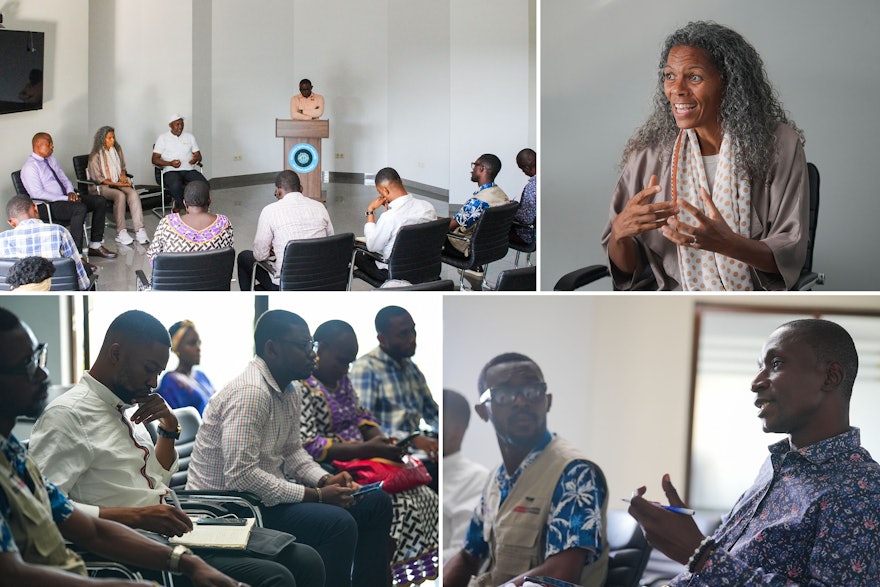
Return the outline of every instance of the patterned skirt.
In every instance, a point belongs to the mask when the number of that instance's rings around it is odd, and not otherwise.
[[[391,494],[393,509],[393,519],[391,529],[391,537],[395,540],[396,548],[391,561],[394,585],[401,586],[420,584],[425,581],[438,578],[439,573],[438,532],[439,500],[437,494],[425,485],[407,491]]]

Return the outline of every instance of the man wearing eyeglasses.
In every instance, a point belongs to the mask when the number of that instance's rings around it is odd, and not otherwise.
[[[83,560],[65,546],[65,538],[85,549],[111,559],[152,569],[185,573],[195,586],[234,587],[244,585],[225,576],[196,556],[146,538],[119,524],[88,515],[75,506],[54,483],[47,481],[27,451],[11,432],[17,416],[38,416],[47,398],[48,374],[46,367],[47,346],[37,343],[31,329],[6,309],[0,308],[0,345],[5,350],[0,355],[0,580],[5,585],[99,585],[107,587],[129,585],[133,583],[87,579]]]
[[[171,477],[178,469],[178,455],[174,444],[180,433],[178,420],[162,396],[154,392],[159,374],[164,370],[169,356],[170,338],[163,324],[148,313],[132,309],[116,317],[108,328],[101,348],[90,370],[83,374],[79,383],[52,402],[36,422],[30,440],[30,452],[45,474],[67,493],[79,508],[93,516],[113,520],[134,528],[169,536],[180,536],[194,529],[189,517],[169,499]],[[295,585],[301,581],[319,581],[323,574],[322,562],[312,548],[299,544],[291,544],[268,557],[243,551],[210,550],[200,553],[210,564],[254,586]],[[144,424],[156,420],[158,437],[154,444]]]
[[[264,505],[262,512],[265,525],[295,535],[298,541],[316,548],[324,561],[327,587],[385,587],[389,570],[389,539],[392,514],[390,497],[380,490],[354,497],[354,493],[359,487],[346,472],[330,475],[303,448],[300,426],[303,387],[298,381],[308,377],[314,368],[317,348],[306,323],[300,316],[283,310],[271,310],[259,316],[254,333],[256,355],[243,372],[209,400],[195,444],[189,469],[187,489],[248,491],[257,495]]]
[[[495,154],[483,154],[475,162],[471,163],[471,181],[477,183],[478,188],[473,194],[462,206],[450,221],[449,236],[447,240],[446,253],[466,257],[469,253],[469,246],[468,241],[456,237],[470,237],[473,233],[477,221],[481,216],[484,210],[492,206],[502,205],[508,203],[509,199],[504,191],[493,182],[502,168],[501,160]]]
[[[546,419],[552,399],[539,366],[527,356],[517,353],[505,353],[490,360],[481,370],[478,386],[481,396],[475,409],[480,418],[493,424],[503,461],[487,485],[472,518],[463,549],[444,565],[443,587],[494,587],[507,584],[522,585],[526,576],[545,576],[584,586],[599,587],[603,585],[607,571],[608,552],[605,534],[605,516],[607,505],[607,486],[601,469],[585,458],[576,447],[547,430]],[[489,563],[483,573],[479,571],[488,558]]]

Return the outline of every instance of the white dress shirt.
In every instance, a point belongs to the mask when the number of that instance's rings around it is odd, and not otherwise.
[[[161,504],[172,475],[178,468],[177,456],[169,471],[163,468],[156,457],[151,437],[143,424],[134,425],[129,418],[138,407],[125,404],[111,391],[86,372],[77,384],[47,406],[35,425],[29,443],[29,453],[35,459],[44,475],[66,493],[79,508],[91,515],[98,517],[99,507],[142,507]]]
[[[275,272],[274,283],[279,284],[278,267],[283,256],[285,246],[290,241],[325,237],[334,235],[333,227],[326,208],[322,203],[306,197],[301,192],[292,192],[286,194],[279,200],[264,207],[259,216],[257,229],[254,241],[253,252],[255,260],[260,261],[270,258],[270,245],[278,259],[270,264]]]
[[[169,162],[176,159],[180,161],[180,166],[176,168],[170,165],[163,168],[164,171],[185,171],[194,169],[196,166],[190,163],[194,153],[200,150],[193,135],[184,131],[178,136],[174,135],[170,130],[158,137],[153,150],[154,153],[158,153],[162,159]]]
[[[398,231],[404,226],[436,220],[437,216],[433,205],[423,200],[416,199],[410,194],[405,194],[388,203],[388,209],[379,216],[375,223],[369,222],[365,223],[364,230],[367,249],[372,252],[380,253],[385,260],[390,256]],[[386,268],[388,264],[377,262],[378,268]]]
[[[469,460],[460,451],[448,456],[444,455],[442,459],[443,467],[442,481],[443,499],[443,541],[442,562],[446,563],[454,555],[462,549],[471,518],[489,478],[489,470],[481,465]]]

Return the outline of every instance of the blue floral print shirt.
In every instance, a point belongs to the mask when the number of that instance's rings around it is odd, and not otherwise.
[[[753,486],[742,496],[714,536],[718,546],[699,573],[680,575],[670,584],[674,586],[724,586],[731,585],[880,587],[880,466],[860,444],[859,430],[854,427],[847,432],[794,451],[787,440],[774,444]]]
[[[604,477],[593,464],[587,461],[574,461],[565,468],[556,485],[547,522],[547,540],[545,548],[545,559],[564,550],[577,547],[587,549],[591,553],[584,562],[588,565],[598,560],[604,547],[601,536],[602,517],[601,510],[607,491]],[[497,470],[494,476],[494,482],[500,485],[500,505],[507,498],[516,482],[527,468],[550,442],[554,435],[547,431],[544,438],[526,457],[512,475],[508,475],[503,464]],[[465,541],[464,550],[479,559],[485,559],[489,554],[489,545],[483,538],[483,523],[482,514],[484,503],[482,499],[475,509]]]

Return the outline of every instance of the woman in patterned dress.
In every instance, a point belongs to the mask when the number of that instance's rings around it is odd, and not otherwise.
[[[185,216],[178,213],[169,214],[160,221],[146,254],[152,263],[156,255],[163,252],[196,252],[233,246],[233,228],[226,215],[209,213],[210,200],[209,187],[206,182],[196,181],[187,184],[184,194]]]
[[[200,363],[200,350],[201,340],[193,322],[186,320],[177,322],[168,329],[171,337],[171,351],[178,356],[179,363],[175,370],[166,372],[162,379],[157,391],[166,401],[172,409],[187,406],[195,407],[202,414],[208,401],[215,391],[210,381],[202,371],[193,368]]]
[[[354,330],[348,323],[333,319],[319,326],[313,335],[319,346],[314,374],[304,382],[306,389],[304,396],[301,423],[304,446],[316,461],[329,464],[334,460],[343,460],[380,458],[399,461],[405,450],[396,446],[396,440],[386,437],[370,413],[360,403],[348,377],[349,364],[357,358],[358,344]],[[416,584],[438,577],[438,497],[427,485],[391,495],[394,511],[391,533],[395,551],[391,558],[393,578],[396,585]]]

